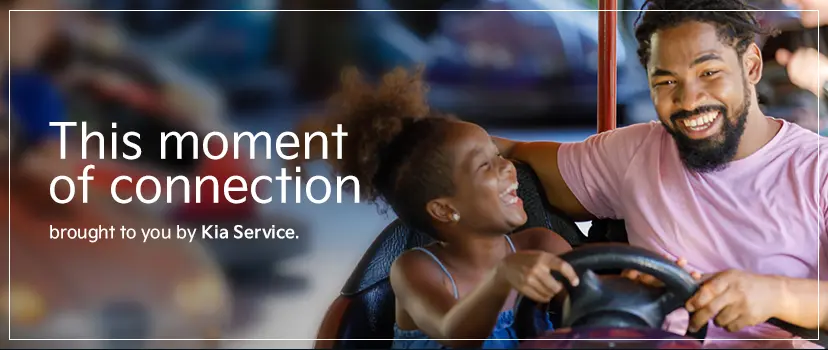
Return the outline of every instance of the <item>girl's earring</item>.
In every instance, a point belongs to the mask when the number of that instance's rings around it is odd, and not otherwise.
[[[460,218],[459,214],[455,213],[452,214],[452,219],[454,222],[458,222],[460,219]]]

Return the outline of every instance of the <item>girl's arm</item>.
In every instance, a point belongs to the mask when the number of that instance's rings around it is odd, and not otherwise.
[[[464,340],[468,339],[485,339],[489,337],[512,288],[505,280],[499,280],[494,271],[475,289],[460,300],[456,300],[445,280],[445,274],[430,258],[420,253],[406,253],[396,260],[391,269],[390,280],[399,305],[403,307],[420,330],[433,339],[465,339],[463,340],[437,340],[441,344],[451,347],[478,347],[482,345],[483,340]]]

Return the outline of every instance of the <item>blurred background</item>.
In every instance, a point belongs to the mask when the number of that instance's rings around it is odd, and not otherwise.
[[[223,338],[232,340],[173,343],[142,341],[15,342],[13,347],[311,347],[313,340],[257,341],[244,339],[313,339],[325,311],[372,240],[393,218],[366,204],[295,204],[292,191],[286,193],[288,203],[231,205],[226,203],[151,205],[106,204],[109,188],[105,179],[89,204],[54,205],[47,196],[46,187],[53,176],[79,171],[88,161],[56,158],[56,136],[34,120],[81,120],[107,135],[114,121],[120,130],[140,131],[145,154],[140,160],[101,162],[95,174],[99,181],[109,175],[184,174],[188,176],[279,175],[281,160],[162,160],[156,157],[161,131],[266,131],[274,135],[294,128],[300,119],[316,110],[336,86],[340,69],[353,64],[373,78],[397,66],[424,65],[433,107],[483,125],[495,135],[524,140],[580,141],[595,132],[597,103],[598,12],[540,12],[546,10],[597,10],[597,0],[93,0],[82,1],[16,0],[2,3],[12,9],[96,9],[100,12],[11,12],[10,63],[11,146],[7,153],[14,162],[10,189],[11,232],[11,287],[3,289],[12,338],[134,338]],[[826,34],[825,27],[804,27],[794,1],[765,0],[752,2],[763,9],[790,9],[786,12],[763,12],[760,20],[783,30],[783,36],[757,39],[765,51],[765,76],[759,90],[766,113],[793,121],[817,132],[827,124],[820,117],[814,92],[798,87],[775,57],[777,49],[817,48],[817,30]],[[67,227],[107,225],[165,225],[238,224],[295,228],[298,240],[217,240],[186,243],[173,240],[148,243],[116,240],[92,242],[49,240],[45,233],[57,222]],[[644,71],[637,59],[633,29],[639,11],[618,12],[618,126],[656,120]],[[393,12],[406,9],[519,9],[539,12]],[[303,168],[304,177],[329,174],[325,164],[313,164]],[[383,10],[356,12],[277,12],[294,9]],[[644,0],[619,0],[619,9],[638,10]],[[280,189],[275,186],[264,190],[279,199]],[[193,10],[189,11],[129,11],[125,10]],[[230,12],[198,10],[252,10]]]

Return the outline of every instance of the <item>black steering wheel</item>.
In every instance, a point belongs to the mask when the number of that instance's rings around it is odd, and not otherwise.
[[[572,266],[580,278],[578,287],[572,287],[560,274],[553,272],[556,278],[565,285],[568,295],[564,303],[561,324],[555,326],[576,328],[581,327],[638,328],[660,329],[667,315],[680,307],[701,287],[686,270],[661,256],[645,249],[619,243],[597,243],[578,248],[560,256]],[[533,339],[538,337],[533,316],[537,304],[530,299],[520,296],[516,304],[515,324],[519,339]],[[828,334],[822,331],[806,329],[771,317],[768,323],[828,349]],[[664,284],[663,288],[648,286],[618,275],[598,275],[594,271],[632,269],[654,276]],[[685,336],[702,340],[707,336],[706,324],[697,332],[688,332]]]
[[[578,287],[572,287],[566,280],[556,273],[556,278],[564,283],[569,294],[564,303],[560,327],[595,327],[660,329],[667,315],[682,306],[700,287],[696,280],[686,271],[674,263],[653,252],[626,244],[608,243],[604,244],[591,244],[571,251],[560,256],[571,265],[580,278]],[[537,304],[530,299],[521,296],[516,304],[516,316],[515,323],[520,339],[532,339],[538,337],[532,316]],[[633,269],[653,276],[664,284],[663,288],[649,286],[618,275],[598,275],[595,271]],[[702,340],[706,337],[707,330],[706,326],[696,332],[685,335]]]

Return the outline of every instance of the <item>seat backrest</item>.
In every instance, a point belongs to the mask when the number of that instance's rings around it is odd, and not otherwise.
[[[604,219],[602,220],[593,220],[589,232],[587,242],[590,243],[610,242],[621,243],[628,243],[628,239],[624,220],[618,220]]]
[[[433,241],[428,235],[413,229],[396,220],[381,232],[366,252],[341,291],[341,295],[329,309],[317,338],[340,339],[392,339],[395,319],[395,298],[388,278],[391,266],[395,259],[409,249],[423,246]],[[549,206],[536,174],[529,166],[521,163],[516,163],[519,183],[518,195],[523,201],[528,217],[526,224],[521,229],[533,227],[546,227],[558,233],[575,247],[586,242],[586,237],[580,230],[573,220],[569,219],[558,210]],[[345,341],[318,342],[317,347],[336,348],[389,348],[390,341],[371,341],[349,340]]]

